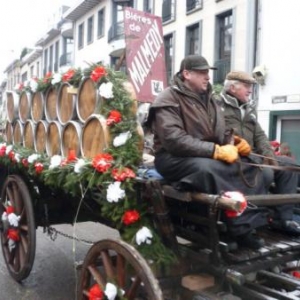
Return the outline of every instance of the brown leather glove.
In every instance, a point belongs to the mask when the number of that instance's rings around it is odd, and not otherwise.
[[[272,158],[266,158],[268,157],[264,158],[263,163],[264,164],[272,166],[279,166],[278,161]]]
[[[249,155],[251,151],[251,147],[246,140],[240,137],[235,135],[234,138],[234,144],[237,148],[238,149],[238,153],[242,156],[247,156]]]
[[[238,158],[238,150],[236,146],[228,144],[228,145],[221,146],[216,144],[215,147],[215,149],[213,157],[214,159],[224,161],[228,163],[232,163],[236,161]]]

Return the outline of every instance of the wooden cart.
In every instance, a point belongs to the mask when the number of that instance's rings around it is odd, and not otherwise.
[[[242,248],[238,248],[237,244],[226,237],[226,226],[218,219],[221,209],[239,209],[239,202],[215,195],[211,195],[178,191],[159,180],[138,178],[135,185],[141,200],[147,202],[149,214],[157,231],[166,246],[172,249],[178,259],[169,269],[153,268],[148,263],[133,246],[121,240],[101,239],[90,248],[80,269],[81,274],[78,286],[78,299],[88,299],[91,287],[96,284],[103,287],[109,282],[113,282],[119,289],[119,296],[115,299],[194,299],[300,299],[300,280],[291,274],[299,274],[300,268],[297,263],[300,253],[300,238],[287,236],[266,228],[258,232],[266,241],[266,246],[256,251]],[[77,199],[60,191],[51,190],[40,182],[35,182],[25,174],[5,172],[1,172],[1,192],[0,215],[6,210],[8,198],[16,213],[20,218],[18,226],[20,237],[12,251],[9,247],[5,222],[0,223],[1,244],[4,257],[10,275],[18,282],[29,276],[35,258],[36,236],[36,227],[41,226],[48,229],[51,224],[73,223],[78,204]],[[300,203],[300,195],[271,195],[246,197],[253,205],[277,205],[283,203]],[[113,226],[110,222],[102,217],[97,203],[87,197],[78,217],[78,221],[93,221]],[[207,214],[200,217],[198,206],[206,208]],[[121,289],[125,294],[120,294]]]

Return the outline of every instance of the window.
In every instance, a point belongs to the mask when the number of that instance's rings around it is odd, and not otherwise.
[[[45,49],[44,54],[44,71],[43,69],[44,76],[47,72],[47,69],[46,68],[48,64],[48,49]]]
[[[31,66],[30,69],[30,77],[31,79],[34,75],[34,66]]]
[[[105,10],[104,8],[98,11],[98,30],[97,34],[98,38],[99,38],[104,36],[105,28],[104,26],[105,22]]]
[[[85,24],[81,23],[78,28],[78,49],[84,48],[83,47],[84,43],[84,25]]]
[[[88,17],[87,26],[87,44],[89,44],[93,42],[93,38],[94,24],[94,18],[92,15],[89,19]]]
[[[113,6],[113,17],[112,24],[108,32],[108,42],[122,38],[124,38],[124,7],[133,7],[133,0],[129,1],[125,1],[118,3],[120,1],[114,1]]]
[[[216,38],[216,55],[217,61],[216,59],[215,65],[217,69],[214,73],[214,83],[223,83],[226,75],[230,70],[231,61],[232,45],[232,31],[233,21],[232,10],[217,16],[216,21],[216,27],[217,31]]]
[[[40,62],[37,62],[36,67],[36,77],[38,77],[39,79],[40,75]]]
[[[173,74],[173,69],[174,51],[174,39],[173,34],[169,34],[169,35],[164,36],[165,56],[165,58],[167,77],[167,82],[170,84]]]
[[[149,13],[153,13],[153,0],[144,0],[143,5],[143,11]]]
[[[175,20],[175,0],[163,0],[162,7],[162,21],[163,23]]]
[[[198,9],[202,9],[203,7],[203,0],[186,0],[186,11],[187,13]]]
[[[52,72],[53,68],[53,45],[51,45],[49,49],[49,62],[48,71],[51,72]]]
[[[198,23],[191,26],[187,27],[186,32],[186,55],[195,54],[201,54],[201,32],[200,34],[201,23]]]
[[[54,71],[57,72],[58,70],[59,53],[59,42],[58,40],[55,44],[55,54],[54,67]]]

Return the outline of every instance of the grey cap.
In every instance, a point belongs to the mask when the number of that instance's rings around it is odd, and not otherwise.
[[[256,80],[251,76],[247,73],[243,71],[231,71],[226,75],[226,79],[229,80],[233,80],[243,82],[248,84],[252,84],[256,83]]]
[[[217,68],[213,67],[210,66],[205,58],[199,55],[187,55],[182,61],[180,67],[180,71],[178,72],[182,72],[184,70],[205,70],[210,69],[217,70]]]

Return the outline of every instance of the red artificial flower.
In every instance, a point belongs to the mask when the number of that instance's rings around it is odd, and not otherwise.
[[[68,163],[76,161],[77,159],[75,150],[69,150],[68,157],[67,156],[67,161]]]
[[[90,77],[94,82],[96,82],[102,78],[102,77],[107,75],[105,68],[102,66],[96,66],[98,67],[94,67],[96,68],[91,72]]]
[[[6,152],[6,146],[2,146],[0,149],[0,157],[1,157],[5,156]]]
[[[52,72],[47,72],[43,80],[44,83],[48,83],[49,81],[52,77]]]
[[[103,300],[104,294],[102,290],[98,284],[94,284],[89,290],[88,295],[89,296],[89,300]]]
[[[18,88],[19,91],[22,91],[24,87],[24,83],[19,83]]]
[[[122,116],[120,112],[116,110],[112,110],[109,115],[106,121],[107,125],[109,126],[115,123],[117,123],[121,122],[122,118]]]
[[[125,212],[122,218],[122,220],[125,225],[129,225],[134,223],[138,221],[140,219],[140,215],[138,211],[134,210],[129,210]]]
[[[135,178],[136,176],[136,175],[130,168],[126,168],[126,167],[122,169],[113,169],[111,173],[112,173],[113,178],[117,181],[123,181],[127,178]]]
[[[67,81],[71,80],[75,73],[75,70],[73,69],[69,69],[67,72],[62,75],[62,81],[65,82],[69,82]]]
[[[22,162],[23,166],[26,168],[28,168],[29,164],[28,159],[27,158],[23,158],[21,162]]]
[[[111,161],[112,163],[113,157],[109,154],[105,153],[103,154],[99,154],[94,157],[92,161],[92,166],[99,172],[103,173],[107,171],[111,166]]]
[[[15,159],[15,153],[12,151],[11,150],[8,154],[9,159],[13,162],[17,161]]]
[[[9,206],[6,208],[6,212],[7,214],[14,213],[15,210],[13,206]]]
[[[38,162],[37,161],[34,165],[36,173],[39,174],[43,171],[44,167],[42,163]]]
[[[13,228],[9,228],[7,231],[7,238],[12,240],[16,242],[20,240],[19,231],[18,229]]]

